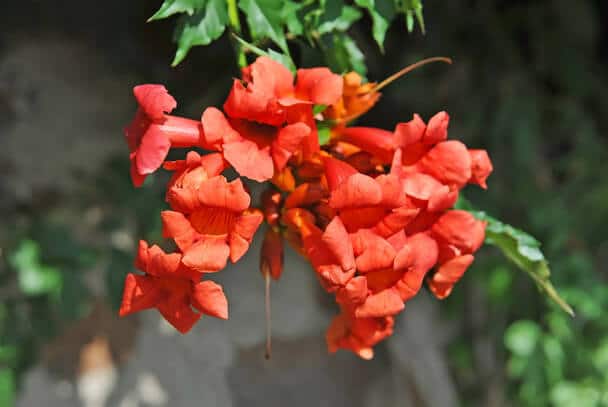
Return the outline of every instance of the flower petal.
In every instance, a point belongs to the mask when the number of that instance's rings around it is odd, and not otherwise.
[[[260,149],[255,142],[248,140],[229,143],[223,146],[224,157],[234,168],[240,175],[256,181],[262,182],[272,178],[274,173],[274,168],[273,161],[270,154],[270,146]]]
[[[432,228],[432,234],[438,240],[440,244],[446,244],[455,246],[464,253],[473,253],[482,245],[485,237],[485,223],[474,218],[474,216],[468,212],[460,210],[451,210],[442,215],[435,223]]]
[[[397,253],[394,263],[394,269],[403,271],[402,277],[395,285],[396,290],[400,293],[401,299],[405,302],[412,298],[419,292],[427,272],[437,263],[438,251],[436,242],[425,234],[419,233],[409,238],[405,246]]]
[[[141,187],[143,184],[147,176],[138,173],[137,166],[135,158],[136,158],[136,153],[131,153],[130,156],[130,174],[132,182],[135,187]]]
[[[357,270],[361,273],[367,273],[376,270],[392,267],[395,254],[395,250],[391,244],[385,239],[367,230],[361,230],[352,236],[352,241],[356,256],[356,260]]]
[[[221,286],[213,281],[207,280],[198,283],[194,286],[192,296],[192,305],[201,312],[207,315],[222,319],[228,319],[228,302]]]
[[[447,139],[447,129],[449,122],[449,115],[444,111],[443,111],[436,114],[429,120],[422,142],[427,145],[434,145]]]
[[[427,280],[429,288],[434,295],[439,299],[443,299],[450,295],[454,285],[462,276],[467,269],[474,260],[474,256],[469,254],[454,258],[441,265],[435,274]]]
[[[333,209],[350,208],[373,206],[379,204],[382,199],[382,191],[380,185],[372,178],[363,174],[358,173],[349,177],[332,192],[330,197],[329,204]]]
[[[277,135],[272,142],[272,156],[274,163],[276,169],[280,171],[284,168],[290,158],[300,147],[303,141],[310,132],[310,128],[305,123],[296,123],[280,128]]]
[[[352,176],[359,173],[356,169],[345,162],[334,158],[328,157],[324,157],[323,162],[325,174],[330,191],[334,191],[340,185]]]
[[[177,300],[164,302],[158,305],[157,308],[163,317],[182,334],[184,334],[191,330],[195,323],[200,319],[201,315],[193,311],[188,303],[180,299],[175,299]]]
[[[404,123],[400,123],[396,126],[394,134],[395,145],[400,147],[405,148],[421,141],[425,133],[426,125],[418,114],[414,114],[412,120]]]
[[[480,185],[483,189],[487,189],[486,180],[493,170],[493,167],[490,158],[485,150],[477,150],[469,149],[469,154],[471,158],[471,177],[468,183],[472,183]]]
[[[158,126],[153,124],[149,126],[141,140],[141,143],[138,148],[135,159],[137,173],[142,174],[140,175],[151,174],[160,168],[170,149],[171,143],[168,138]]]
[[[352,246],[347,232],[339,217],[335,216],[328,225],[322,235],[322,241],[327,245],[329,249],[339,262],[342,268],[347,271],[355,268],[355,261]]]
[[[351,305],[360,304],[364,302],[368,295],[368,289],[367,280],[366,276],[358,276],[352,278],[343,288],[339,289],[336,295],[336,301],[341,304],[347,305]]]
[[[206,144],[214,149],[218,149],[222,144],[237,141],[242,138],[237,131],[233,129],[224,115],[220,110],[214,107],[209,107],[204,110],[201,119],[203,130],[203,138]]]
[[[230,251],[229,247],[224,238],[206,237],[189,247],[185,252],[181,262],[186,266],[202,273],[211,273],[219,271],[225,268]]]
[[[254,87],[256,91],[269,95],[279,97],[293,93],[293,85],[294,79],[291,71],[282,64],[266,56],[261,56],[253,63],[248,67],[243,69],[243,79],[251,83],[248,85]]]
[[[199,239],[200,235],[192,226],[189,220],[182,213],[174,211],[161,211],[161,217],[163,228],[163,237],[175,239],[174,240],[176,244],[182,252],[188,249]]]
[[[233,263],[237,262],[247,251],[255,233],[263,220],[263,216],[261,212],[257,211],[252,211],[254,212],[245,213],[238,218],[235,223],[232,231],[229,237],[230,254],[230,258]]]
[[[297,71],[295,92],[299,99],[309,100],[316,104],[327,105],[331,105],[337,102],[342,95],[343,87],[343,80],[341,76],[333,73],[327,68],[323,67],[317,67],[319,68],[300,69]]]
[[[419,164],[420,168],[425,172],[445,184],[451,185],[462,186],[467,183],[471,176],[471,159],[465,145],[458,141],[452,140],[439,143],[423,156]]]
[[[383,317],[397,314],[404,309],[404,305],[403,301],[398,293],[395,289],[389,288],[372,295],[368,296],[364,303],[356,308],[355,315],[357,318],[376,317]]]
[[[240,212],[248,208],[251,200],[249,195],[245,190],[241,180],[237,179],[229,183],[224,176],[216,176],[204,182],[200,185],[198,193],[200,203],[205,206],[219,208],[224,208],[231,211]]]
[[[136,312],[154,307],[163,297],[162,292],[155,279],[148,276],[138,275],[130,273],[126,277],[123,290],[123,297],[119,312],[119,316],[125,316],[130,314]]]
[[[390,163],[392,159],[395,148],[393,133],[382,129],[369,127],[347,127],[339,132],[340,139],[356,146],[380,159],[384,163]]]
[[[156,121],[162,120],[164,116],[164,113],[170,113],[177,105],[175,99],[171,96],[163,85],[153,84],[136,85],[133,89],[134,95],[141,108],[151,120]]]

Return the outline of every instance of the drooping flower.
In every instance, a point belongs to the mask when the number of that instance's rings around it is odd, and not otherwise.
[[[163,166],[166,170],[173,171],[173,175],[167,186],[166,199],[174,210],[186,213],[192,213],[199,204],[198,193],[200,185],[207,180],[221,174],[226,167],[226,163],[220,153],[213,153],[202,156],[194,151],[189,151],[185,160],[169,161],[165,162]]]
[[[181,262],[182,255],[178,253],[165,254],[157,245],[149,247],[145,241],[140,241],[138,255],[136,261],[136,267],[145,273],[144,275],[131,273],[126,276],[122,304],[119,312],[122,317],[145,309],[156,308],[170,324],[182,333],[187,333],[200,318],[204,314],[227,320],[228,316],[227,301],[221,286],[211,281],[199,281],[201,275],[195,271],[184,266]]]
[[[187,195],[193,198],[184,199],[179,202],[188,202],[188,206],[180,207],[185,212],[175,211],[165,211],[161,213],[164,237],[172,238],[183,253],[182,263],[202,273],[217,272],[225,267],[228,257],[234,262],[238,261],[248,249],[253,236],[264,218],[260,211],[249,209],[250,198],[239,179],[229,182],[221,175],[202,181],[194,191],[188,187],[182,195]]]
[[[325,173],[330,192],[329,206],[335,210],[340,217],[349,233],[353,233],[361,229],[368,229],[380,236],[385,238],[394,234],[401,230],[418,214],[419,210],[404,192],[402,182],[394,174],[381,175],[375,178],[360,173],[345,162],[332,158],[326,158],[325,163]]]
[[[180,117],[168,115],[177,105],[175,100],[162,85],[147,84],[134,87],[133,92],[139,106],[134,119],[125,129],[125,136],[130,151],[131,171],[131,178],[135,186],[141,186],[147,176],[155,171],[161,166],[171,147],[189,147],[198,145],[201,138],[201,127],[200,122]]]
[[[334,292],[348,283],[348,282],[354,275],[356,271],[356,267],[353,248],[346,230],[339,217],[335,217],[327,226],[323,232],[314,225],[305,223],[301,226],[302,242],[306,255],[317,274],[321,283],[326,290],[330,292]]]

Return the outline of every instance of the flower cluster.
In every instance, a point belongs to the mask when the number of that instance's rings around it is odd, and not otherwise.
[[[334,296],[340,311],[325,334],[330,353],[345,348],[366,359],[373,357],[373,346],[393,333],[394,318],[418,292],[424,282],[437,298],[446,298],[473,260],[484,239],[485,223],[475,219],[468,212],[452,209],[463,186],[471,183],[484,187],[493,167],[485,150],[470,150],[461,142],[447,139],[448,113],[440,112],[425,123],[417,114],[391,131],[348,125],[372,107],[381,96],[375,83],[364,83],[355,72],[339,76],[326,68],[299,69],[295,76],[285,67],[265,56],[243,69],[242,80],[235,80],[222,110],[207,107],[199,122],[167,115],[177,104],[161,85],[139,85],[134,92],[140,107],[133,122],[126,131],[132,162],[131,177],[136,186],[160,166],[174,173],[166,191],[170,210],[161,213],[165,237],[174,239],[178,252],[166,255],[160,248],[141,242],[136,266],[146,274],[127,276],[121,315],[155,306],[181,333],[186,331],[204,314],[227,318],[227,301],[220,286],[201,277],[225,268],[228,258],[234,263],[243,256],[261,222],[267,223],[260,262],[262,274],[278,280],[283,270],[283,244],[284,240],[309,260],[322,287]],[[258,182],[269,181],[258,209],[253,209],[240,176]],[[165,162],[170,147],[197,147],[209,153],[188,152],[185,160]],[[232,167],[240,177],[229,183],[221,173]]]

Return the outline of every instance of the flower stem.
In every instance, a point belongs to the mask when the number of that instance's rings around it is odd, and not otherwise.
[[[408,66],[390,76],[375,86],[370,92],[377,92],[397,79],[410,72],[424,65],[435,62],[442,62],[450,64],[452,63],[452,59],[445,57],[434,57],[422,60]]]
[[[241,32],[241,27],[236,0],[227,0],[227,3],[229,22],[233,32],[240,34]],[[233,41],[233,46],[235,47],[235,51],[237,55],[237,63],[240,68],[247,66],[247,61],[246,56],[242,47],[238,42]]]
[[[271,355],[271,310],[270,293],[270,289],[271,277],[269,272],[264,273],[265,285],[265,303],[266,325],[266,342],[265,359],[270,359]]]

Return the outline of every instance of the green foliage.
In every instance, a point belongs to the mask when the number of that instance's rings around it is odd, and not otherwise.
[[[247,64],[246,53],[259,49],[267,49],[266,54],[273,54],[275,59],[280,60],[287,66],[295,66],[291,56],[291,48],[318,47],[330,66],[340,72],[354,70],[364,75],[366,70],[363,54],[349,33],[354,23],[360,20],[365,12],[372,21],[371,35],[382,52],[386,34],[392,22],[401,14],[405,17],[407,32],[412,32],[416,21],[424,33],[424,21],[422,15],[422,4],[420,0],[355,0],[353,5],[345,4],[343,0],[309,0],[305,1],[279,0],[165,0],[159,9],[148,21],[153,21],[179,15],[175,38],[177,49],[172,65],[181,63],[192,47],[209,44],[222,36],[227,27],[250,46],[243,48],[239,41],[234,41],[239,66]],[[246,23],[247,31],[242,28],[240,10]]]
[[[337,33],[330,38],[331,43],[324,52],[327,62],[332,69],[337,72],[342,72],[355,71],[364,77],[366,76],[367,70],[365,63],[365,58],[363,53],[358,47],[356,43],[349,35],[345,34]]]
[[[326,20],[319,24],[317,31],[319,35],[322,35],[337,31],[342,32],[347,31],[351,26],[351,25],[362,17],[362,13],[357,9],[351,6],[343,5],[341,9],[340,15],[334,19]]]
[[[61,291],[62,283],[61,273],[57,268],[41,264],[38,244],[31,240],[23,240],[20,245],[10,258],[12,265],[16,270],[20,289],[26,295],[52,294],[57,295]]]
[[[395,11],[396,11],[389,0],[380,0],[377,2],[374,0],[355,0],[355,4],[362,8],[366,9],[370,15],[372,20],[372,34],[375,41],[382,51],[384,51],[384,42],[387,30],[392,20],[395,16]]]
[[[14,406],[15,384],[14,375],[13,371],[7,368],[0,368],[0,406]]]
[[[150,17],[148,21],[158,20],[166,18],[178,13],[186,13],[189,15],[193,15],[196,9],[201,9],[204,5],[206,0],[165,0],[159,9],[154,15]]]
[[[504,223],[486,214],[485,212],[472,210],[471,206],[462,196],[456,206],[460,208],[468,210],[478,219],[487,222],[485,243],[498,247],[507,258],[511,261],[520,269],[525,272],[536,282],[538,286],[546,295],[566,312],[572,316],[575,316],[573,310],[559,295],[550,281],[550,271],[548,263],[540,249],[540,242],[527,233]]]
[[[206,0],[204,8],[197,9],[194,14],[182,20],[176,31],[176,35],[178,46],[172,66],[178,65],[186,56],[193,46],[206,45],[219,38],[224,32],[228,19],[228,13],[226,7],[226,3],[222,0]]]
[[[283,24],[282,13],[284,4],[282,0],[239,0],[239,7],[245,14],[253,42],[258,43],[266,39],[272,40],[285,54],[289,54]]]

